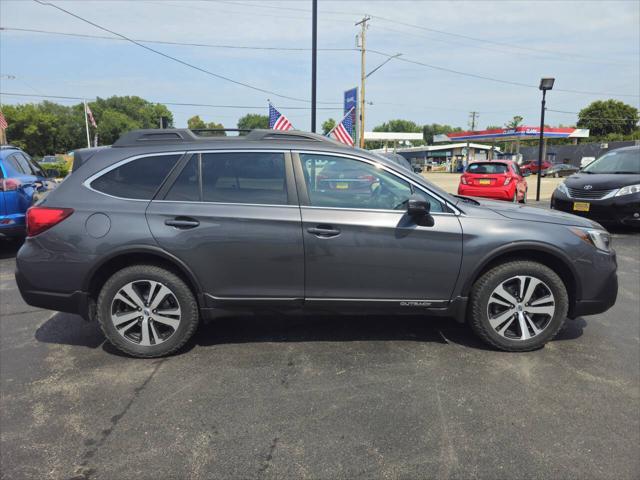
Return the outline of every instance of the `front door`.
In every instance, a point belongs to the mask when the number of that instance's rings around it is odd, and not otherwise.
[[[284,152],[212,152],[192,155],[172,184],[160,192],[161,199],[152,200],[147,210],[147,217],[153,235],[160,245],[190,267],[199,280],[208,298],[213,302],[273,301],[278,302],[301,301],[304,293],[304,259],[300,214],[289,154]]]
[[[424,225],[419,225],[405,213],[408,197],[418,189],[405,179],[376,163],[345,156],[310,153],[293,154],[299,188],[305,250],[305,298],[307,302],[386,302],[394,306],[401,305],[441,306],[450,299],[460,268],[462,249],[461,227],[457,217],[438,199],[422,191],[418,192],[430,201],[432,215]]]

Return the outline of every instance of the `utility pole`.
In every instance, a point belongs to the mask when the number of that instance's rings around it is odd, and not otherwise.
[[[475,131],[476,124],[476,120],[479,116],[479,112],[475,111],[471,111],[469,115],[470,117],[470,121],[471,131]],[[470,143],[471,142],[467,141],[467,145],[466,147],[467,151],[464,168],[466,169],[468,165],[469,161],[470,149]]]
[[[311,109],[311,131],[315,133],[316,131],[316,91],[317,69],[317,0],[313,0],[312,5],[312,76]]]
[[[359,133],[359,147],[364,148],[365,143],[364,139],[365,123],[365,90],[366,70],[365,72],[366,64],[365,60],[366,54],[366,30],[368,27],[367,22],[372,18],[366,15],[363,19],[355,24],[356,26],[360,25],[361,27],[360,39],[361,59],[361,84],[359,118],[360,118]]]

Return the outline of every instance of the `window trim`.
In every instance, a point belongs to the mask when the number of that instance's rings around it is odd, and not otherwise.
[[[421,185],[399,172],[377,161],[366,158],[353,155],[335,152],[306,150],[292,150],[292,158],[298,186],[298,192],[301,208],[338,210],[364,212],[405,213],[403,210],[385,209],[370,209],[350,207],[327,207],[311,205],[303,172],[300,154],[306,154],[332,156],[341,157],[366,163],[383,170],[399,178],[408,183],[414,190],[417,189],[441,202],[444,207],[452,211],[433,212],[429,215],[452,215],[457,216],[461,214],[460,210],[449,202],[425,187]]]
[[[175,176],[167,177],[168,181],[153,199],[154,202],[171,203],[205,204],[208,205],[236,205],[258,207],[290,207],[299,208],[299,198],[293,170],[293,163],[290,150],[286,149],[216,149],[212,150],[192,150],[187,152],[188,158],[175,173]],[[203,200],[202,167],[202,155],[214,153],[283,153],[285,172],[285,182],[287,198],[287,203],[283,204],[264,204],[232,202],[212,202]],[[175,182],[192,157],[199,156],[199,174],[200,200],[196,201],[180,200],[167,200],[166,197]]]
[[[141,154],[126,158],[115,163],[93,174],[83,181],[82,185],[86,188],[94,192],[102,195],[120,200],[142,202],[151,202],[165,182],[183,159],[184,155],[190,152],[182,151],[168,151],[170,152],[152,153]],[[165,156],[169,155],[174,155],[179,156],[175,166],[168,173],[164,180],[158,187],[151,199],[139,199],[123,197],[109,194],[96,189],[91,186],[91,183],[95,180],[121,166],[141,158],[160,156]]]

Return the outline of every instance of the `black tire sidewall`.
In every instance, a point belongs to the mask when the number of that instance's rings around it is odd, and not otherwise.
[[[484,340],[501,349],[511,351],[522,351],[533,350],[541,347],[555,336],[562,326],[567,316],[569,300],[566,288],[560,277],[552,270],[544,265],[530,261],[513,261],[494,268],[483,275],[474,287],[471,298],[471,323],[473,328]],[[518,275],[527,275],[535,277],[543,281],[552,291],[556,305],[556,311],[550,322],[542,333],[528,340],[510,340],[499,335],[490,325],[487,315],[487,306],[489,298],[495,288],[504,281]]]
[[[199,322],[199,313],[197,303],[193,294],[183,280],[173,273],[155,265],[135,265],[121,270],[112,275],[103,286],[97,299],[97,318],[103,332],[109,341],[118,349],[133,356],[149,358],[168,355],[180,349],[189,339],[195,331]],[[128,283],[137,280],[153,280],[165,285],[173,292],[180,306],[181,312],[180,324],[177,330],[165,341],[157,345],[147,346],[138,345],[124,338],[117,331],[111,320],[111,304],[114,297],[121,288]]]

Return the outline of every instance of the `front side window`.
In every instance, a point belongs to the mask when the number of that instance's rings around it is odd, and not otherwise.
[[[353,159],[319,154],[300,154],[300,157],[311,206],[342,208],[365,209],[405,210],[407,202],[412,193],[412,188],[409,183],[393,174],[368,163]],[[437,200],[422,192],[418,192],[430,201],[432,211],[442,212],[442,206]]]
[[[288,202],[286,185],[285,162],[284,153],[260,152],[235,152],[231,153],[206,153],[201,155],[202,195],[202,200],[206,202],[235,203],[273,205],[286,205]]]
[[[180,154],[164,155],[143,157],[128,162],[107,172],[91,182],[91,187],[96,190],[119,198],[151,200],[160,186],[180,157]]]

